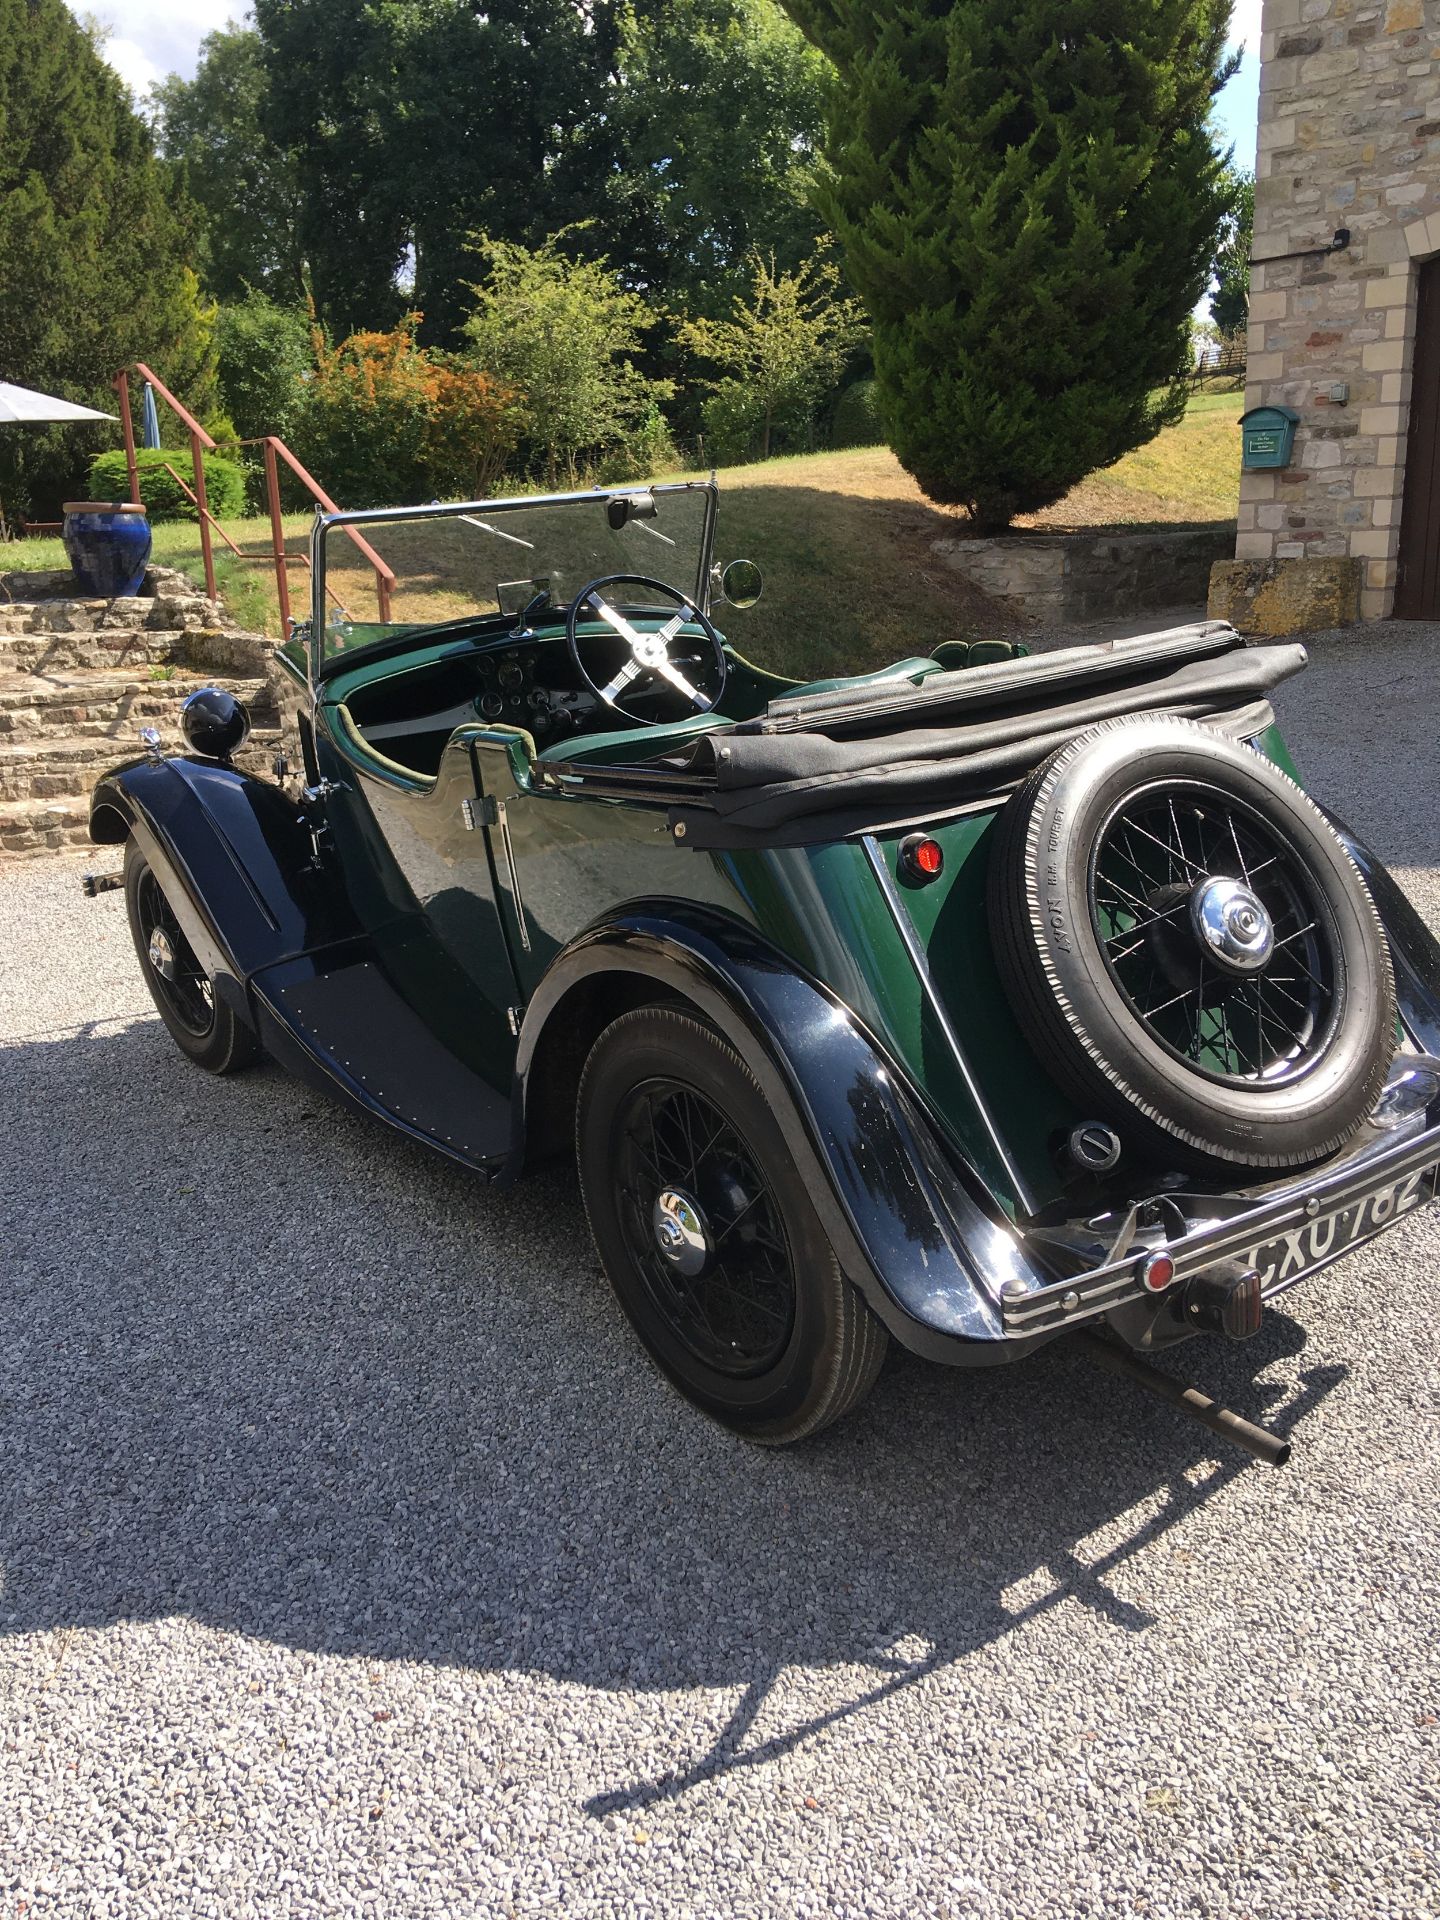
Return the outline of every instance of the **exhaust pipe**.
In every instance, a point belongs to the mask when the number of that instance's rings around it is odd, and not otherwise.
[[[1162,1401],[1193,1418],[1210,1431],[1239,1445],[1256,1459],[1277,1468],[1286,1465],[1292,1451],[1290,1442],[1274,1435],[1140,1359],[1136,1355],[1093,1333],[1078,1331],[1071,1337],[1099,1366],[1131,1380]]]

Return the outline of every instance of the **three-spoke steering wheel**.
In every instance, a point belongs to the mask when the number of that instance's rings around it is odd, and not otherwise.
[[[665,683],[698,712],[712,711],[722,697],[728,673],[721,638],[707,616],[678,590],[647,576],[617,574],[596,579],[584,587],[569,607],[565,628],[569,654],[586,687],[601,701],[638,724],[661,724],[660,719],[633,711],[621,698],[659,693],[656,681]],[[641,587],[674,603],[678,612],[654,632],[642,632],[606,600],[603,590],[619,586]],[[579,623],[585,616],[599,621],[624,643],[628,654],[604,682],[586,664],[581,648],[605,645],[612,666],[618,651],[609,634],[580,636]],[[691,678],[670,657],[670,645],[687,625],[698,628],[708,644],[711,658],[701,663],[708,670]]]

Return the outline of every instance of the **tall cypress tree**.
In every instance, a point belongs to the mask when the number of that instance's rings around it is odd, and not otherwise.
[[[61,0],[0,0],[0,377],[112,411],[114,396],[108,383],[120,366],[139,356],[176,380],[183,398],[206,404],[203,386],[213,380],[213,360],[195,278],[186,268],[191,236],[184,202],[169,192],[147,132],[119,78],[100,56],[90,35]],[[64,490],[81,482],[87,453],[112,441],[113,428],[0,431],[0,494],[9,508],[53,509]]]
[[[788,12],[837,67],[821,207],[845,246],[848,274],[872,314],[876,373],[894,450],[933,499],[968,507],[981,530],[1001,530],[1017,514],[1042,508],[1179,417],[1188,317],[1203,290],[1228,199],[1208,109],[1234,64],[1224,50],[1231,0],[782,0]]]

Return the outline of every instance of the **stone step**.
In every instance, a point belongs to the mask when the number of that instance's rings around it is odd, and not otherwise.
[[[48,853],[70,847],[88,847],[90,843],[88,831],[89,797],[69,797],[54,799],[0,800],[0,857]]]
[[[0,635],[84,633],[192,627],[223,629],[236,624],[218,604],[199,594],[166,594],[111,600],[82,600],[0,601]]]
[[[0,678],[0,740],[32,739],[45,734],[134,738],[140,726],[165,722],[177,727],[179,709],[188,696],[201,686],[216,684],[226,687],[249,705],[258,720],[266,718],[266,682],[258,680],[222,679],[177,671],[164,678],[138,678],[132,674],[99,672],[38,675],[7,675]]]
[[[138,758],[145,750],[136,729],[109,734],[31,735],[18,740],[13,736],[0,737],[0,801],[49,800],[89,793],[99,776],[109,768]],[[283,736],[278,727],[256,727],[239,762],[251,771],[265,773]],[[184,750],[177,725],[157,724],[163,752]]]
[[[71,633],[0,633],[0,677],[20,673],[47,673],[82,670],[113,670],[121,667],[134,671],[167,662],[174,640],[169,633],[142,629]]]

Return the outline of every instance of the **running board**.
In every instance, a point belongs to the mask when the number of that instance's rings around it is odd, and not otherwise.
[[[500,1174],[510,1148],[510,1101],[455,1055],[402,996],[368,945],[360,952],[351,944],[345,957],[322,969],[314,960],[283,962],[252,977],[250,982],[265,1047],[288,1068],[351,1106],[379,1119],[452,1160],[493,1179]]]

